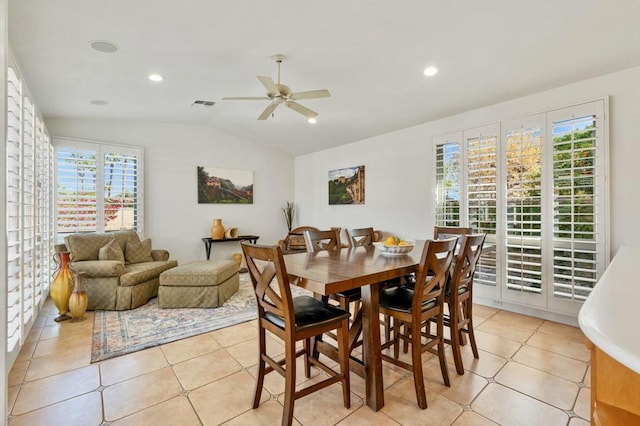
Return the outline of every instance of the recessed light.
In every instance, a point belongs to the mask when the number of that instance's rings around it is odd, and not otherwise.
[[[103,106],[108,104],[108,102],[104,100],[91,100],[89,103],[92,105],[99,106]]]
[[[113,43],[107,41],[95,40],[89,43],[90,47],[91,47],[95,50],[104,53],[113,53],[119,50],[118,46]]]
[[[163,81],[163,76],[162,76],[158,74],[150,74],[148,77],[148,79],[152,81],[157,82]]]
[[[308,123],[315,124],[317,122],[316,118],[309,118],[308,121]]]
[[[438,68],[433,66],[430,66],[424,69],[424,75],[430,77],[436,75],[438,72]]]

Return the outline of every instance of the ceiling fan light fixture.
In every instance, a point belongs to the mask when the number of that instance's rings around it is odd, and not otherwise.
[[[153,73],[148,76],[148,78],[149,80],[155,82],[160,82],[164,79],[162,75],[155,73]]]
[[[429,66],[424,69],[424,75],[430,77],[435,76],[438,72],[438,68],[434,66]]]
[[[316,118],[312,118],[314,117],[310,118],[306,121],[308,121],[308,123],[313,124],[317,123],[317,122]]]

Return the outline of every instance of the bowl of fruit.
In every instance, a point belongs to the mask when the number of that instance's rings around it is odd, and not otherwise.
[[[394,236],[390,236],[385,239],[379,242],[373,242],[374,246],[379,250],[382,255],[387,256],[399,256],[404,255],[408,253],[413,249],[415,245],[415,241],[401,239]]]

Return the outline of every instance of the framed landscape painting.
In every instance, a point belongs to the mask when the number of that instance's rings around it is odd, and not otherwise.
[[[329,179],[328,183],[329,191],[329,205],[342,204],[364,204],[365,200],[365,165],[345,168],[329,171]]]
[[[209,168],[197,166],[198,202],[200,204],[216,203],[223,204],[253,204],[253,175],[252,171],[216,168]]]

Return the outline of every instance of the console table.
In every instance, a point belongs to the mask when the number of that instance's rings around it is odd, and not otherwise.
[[[206,255],[206,259],[210,261],[211,248],[213,243],[229,242],[238,241],[248,241],[255,244],[259,238],[259,236],[253,235],[241,235],[236,238],[214,239],[210,237],[201,238],[205,245]]]

